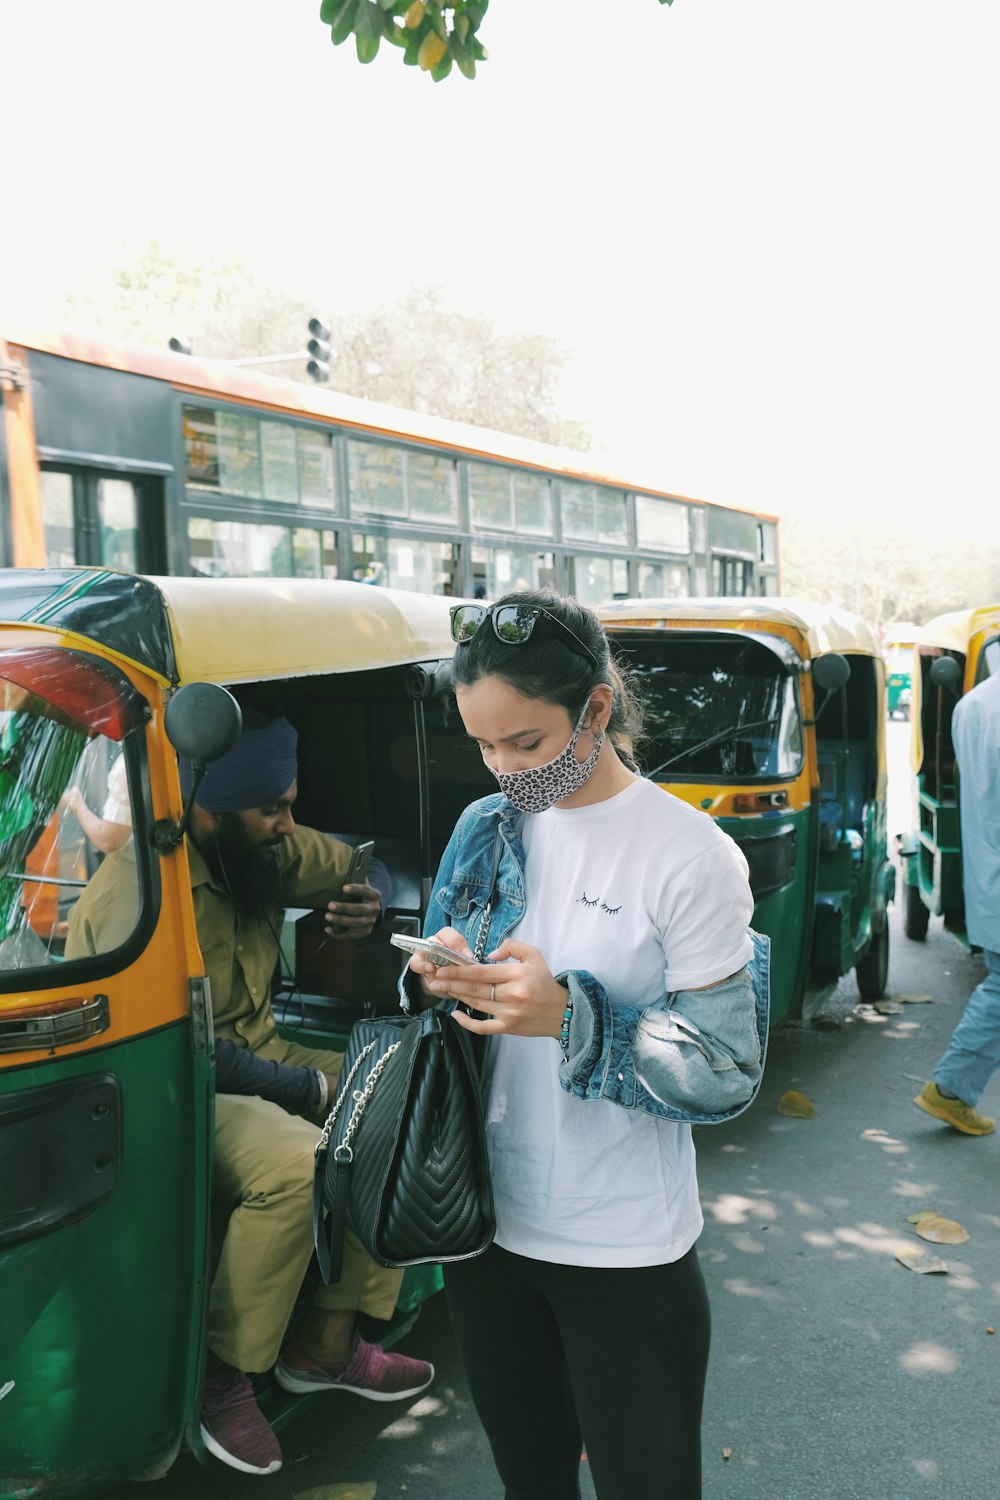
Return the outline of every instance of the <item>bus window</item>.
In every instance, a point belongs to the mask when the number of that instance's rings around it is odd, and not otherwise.
[[[192,575],[217,577],[254,577],[269,576],[334,578],[338,577],[336,534],[307,527],[291,528],[191,516],[187,522]]]
[[[59,568],[76,566],[77,561],[75,539],[73,480],[69,472],[43,469],[39,475],[42,519],[44,532],[46,566]]]
[[[751,564],[740,559],[715,556],[712,560],[712,581],[713,593],[720,597],[740,597],[752,595],[754,591],[754,572]]]
[[[459,551],[457,544],[410,538],[364,536],[354,533],[353,577],[360,582],[414,592],[433,594],[457,594]]]
[[[135,486],[128,480],[98,477],[96,484],[96,517],[100,541],[98,561],[103,565],[127,571],[137,570],[139,566],[138,549],[138,504]]]
[[[627,597],[629,592],[627,559],[602,556],[574,556],[568,558],[569,587],[568,592],[585,604],[591,605]]]
[[[638,596],[644,598],[682,598],[690,595],[689,571],[687,566],[674,563],[652,563],[640,562],[638,566]]]
[[[497,598],[508,592],[525,589],[535,589],[555,586],[555,572],[554,555],[550,552],[537,552],[518,548],[473,546],[472,557],[475,591],[482,589],[482,596],[477,592],[475,597]]]

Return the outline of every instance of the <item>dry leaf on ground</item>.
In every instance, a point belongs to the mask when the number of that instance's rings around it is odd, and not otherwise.
[[[731,1448],[727,1447],[722,1448],[722,1456],[725,1461],[727,1461],[730,1459],[732,1452]]]
[[[922,1274],[948,1274],[949,1267],[943,1259],[931,1255],[919,1247],[908,1247],[899,1250],[895,1257],[897,1261],[912,1271]]]
[[[896,999],[876,1000],[873,1007],[876,1012],[883,1015],[901,1014],[903,1010],[903,1005]]]
[[[815,1114],[815,1108],[812,1102],[804,1093],[794,1090],[784,1092],[777,1104],[777,1113],[794,1118],[813,1118]]]
[[[897,994],[894,998],[904,1004],[924,1004],[933,1003],[933,998],[930,994],[916,993]]]
[[[969,1240],[970,1236],[963,1226],[957,1222],[934,1214],[921,1215],[914,1227],[917,1235],[930,1242],[944,1244],[959,1244]]]

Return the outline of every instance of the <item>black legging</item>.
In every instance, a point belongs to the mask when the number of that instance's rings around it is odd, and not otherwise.
[[[445,1283],[453,1324],[475,1404],[489,1439],[507,1500],[578,1500],[581,1427],[598,1500],[701,1500],[701,1412],[710,1338],[710,1311],[695,1248],[674,1264],[628,1269],[575,1267],[527,1259],[494,1246],[481,1257],[445,1267]]]

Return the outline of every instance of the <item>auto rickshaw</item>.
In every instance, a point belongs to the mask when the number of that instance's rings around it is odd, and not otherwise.
[[[176,751],[205,764],[233,743],[232,703],[282,710],[300,730],[298,819],[351,841],[370,840],[394,878],[393,905],[366,943],[324,942],[321,917],[287,911],[275,1014],[307,1047],[331,1046],[360,1015],[395,1006],[401,955],[388,945],[392,930],[419,931],[434,868],[460,810],[486,788],[481,759],[447,710],[451,640],[447,600],[332,581],[156,579],[91,569],[0,572],[0,1269],[0,1467],[5,1495],[87,1497],[129,1478],[162,1475],[185,1444],[202,1455],[198,1424],[207,1290],[211,1269],[211,1187],[214,1097],[211,1005],[194,921]],[[67,916],[100,857],[66,810],[66,791],[74,785],[97,807],[119,756],[124,758],[137,870],[136,926],[120,948],[81,960],[66,956]],[[401,1325],[440,1284],[439,1267],[407,1271],[395,1320]],[[274,1389],[260,1398],[278,1428],[301,1402]]]
[[[1000,671],[1000,603],[940,615],[919,630],[914,650],[913,703],[911,716],[912,818],[909,830],[897,837],[904,870],[904,932],[918,942],[926,937],[931,915],[942,916],[945,926],[964,942],[965,930],[958,781],[951,732],[951,718],[958,699],[984,679]]]
[[[747,858],[755,901],[754,926],[772,938],[772,1021],[811,1017],[842,976],[854,969],[862,997],[875,1000],[886,990],[889,950],[887,906],[894,893],[895,871],[886,852],[885,669],[878,639],[864,622],[842,611],[789,599],[630,600],[601,610],[603,624],[617,647],[644,682],[648,739],[638,749],[648,778],[711,816],[738,843]]]
[[[920,627],[911,622],[896,622],[885,627],[882,632],[886,665],[887,711],[889,718],[895,718],[897,714],[906,720],[909,716],[912,693],[912,666],[914,642]]]

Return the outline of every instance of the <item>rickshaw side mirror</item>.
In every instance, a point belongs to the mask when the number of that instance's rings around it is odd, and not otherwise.
[[[937,687],[945,687],[957,693],[961,681],[962,673],[958,662],[951,655],[943,655],[935,658],[930,667],[930,679]]]
[[[452,686],[452,664],[450,659],[413,664],[406,671],[405,688],[408,695],[413,701],[429,701],[450,691]]]
[[[164,726],[168,740],[180,757],[190,762],[193,770],[193,781],[179,823],[163,820],[157,823],[154,830],[154,843],[160,853],[169,853],[180,845],[185,835],[196,794],[208,764],[221,758],[235,745],[242,729],[242,714],[238,703],[226,689],[214,683],[191,683],[180,688],[169,701],[164,716]]]
[[[242,728],[242,714],[238,703],[226,689],[214,683],[191,683],[182,687],[173,695],[165,710],[164,725],[168,740],[179,755],[197,765],[206,765],[220,758],[234,746]]]
[[[850,665],[846,657],[839,653],[828,653],[816,658],[812,664],[812,673],[815,686],[822,691],[833,692],[845,686],[850,676]]]

